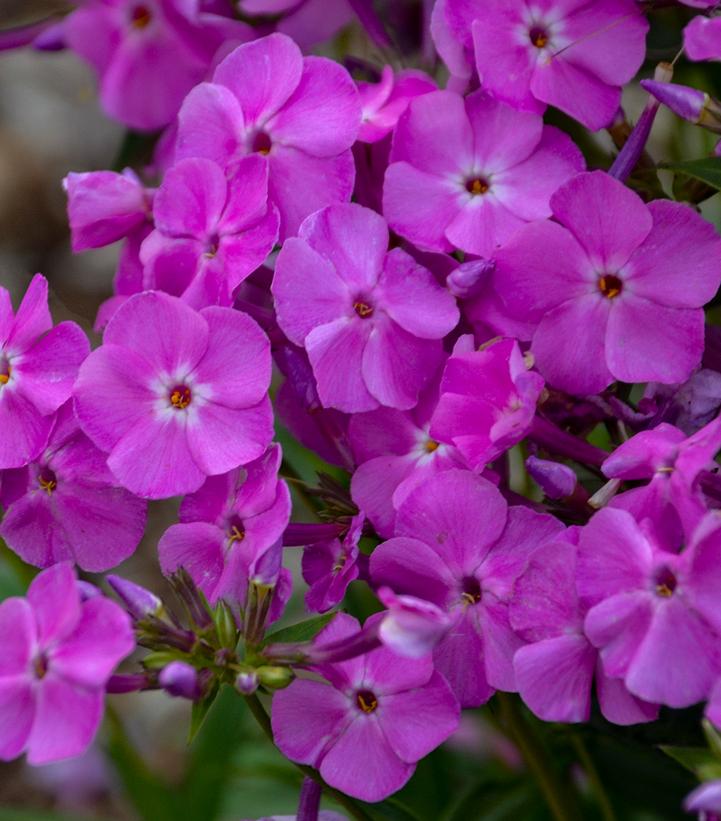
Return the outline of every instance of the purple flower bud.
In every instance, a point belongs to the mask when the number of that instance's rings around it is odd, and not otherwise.
[[[658,101],[682,118],[694,123],[698,123],[706,101],[709,98],[707,94],[691,87],[672,83],[658,82],[654,80],[641,80],[641,86]]]
[[[446,281],[447,286],[452,295],[462,299],[470,298],[478,294],[489,277],[495,269],[496,265],[494,260],[480,259],[462,263],[449,274]]]
[[[399,655],[410,658],[419,658],[430,653],[447,632],[451,624],[451,619],[448,614],[432,603],[412,596],[404,595],[397,596],[389,587],[381,587],[378,592],[378,598],[389,610],[380,624],[379,637],[383,644]]]
[[[692,791],[686,798],[684,802],[684,808],[687,812],[712,813],[716,815],[721,813],[721,780],[713,780],[702,784]]]
[[[172,696],[195,700],[201,696],[202,692],[197,671],[191,665],[181,661],[173,661],[160,671],[158,680],[161,686]]]
[[[80,595],[82,601],[87,601],[93,598],[102,597],[102,592],[94,585],[88,582],[79,579],[77,583]]]
[[[549,499],[561,499],[570,496],[576,487],[577,479],[576,475],[572,468],[557,462],[541,459],[531,455],[526,461],[526,467],[531,477],[541,488]]]
[[[235,682],[235,687],[243,696],[252,695],[257,689],[259,684],[257,675],[255,671],[239,672]]]
[[[251,580],[254,584],[273,587],[277,584],[282,565],[282,540],[278,541],[256,558],[251,568]]]
[[[162,610],[163,606],[161,600],[154,594],[133,582],[113,574],[107,576],[107,582],[133,618],[139,620],[152,615],[158,616]]]

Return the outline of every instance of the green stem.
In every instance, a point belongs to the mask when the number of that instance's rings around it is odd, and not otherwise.
[[[578,734],[572,733],[571,739],[597,799],[602,817],[606,821],[617,821],[615,812],[601,780],[597,769],[582,738]]]
[[[372,821],[371,817],[350,797],[328,786],[316,770],[308,766],[295,763],[296,767],[306,776],[311,778],[321,785],[325,793],[346,809],[350,816],[358,821]],[[249,709],[266,736],[275,746],[270,718],[257,695],[244,696]]]
[[[500,707],[501,716],[513,739],[519,748],[528,767],[534,776],[543,795],[556,821],[575,821],[580,818],[571,797],[565,789],[557,773],[549,762],[549,757],[540,740],[524,717],[514,696],[506,693],[498,692],[495,697]]]

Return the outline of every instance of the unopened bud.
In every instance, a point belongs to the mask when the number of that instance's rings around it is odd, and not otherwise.
[[[549,499],[561,499],[571,496],[575,489],[577,482],[577,477],[573,469],[566,465],[553,461],[541,459],[531,455],[527,459],[525,464],[529,474],[540,487]]]
[[[188,663],[180,661],[173,661],[161,670],[158,679],[159,684],[172,696],[184,698],[191,700],[197,700],[202,694],[202,689],[196,669]]]
[[[235,683],[236,690],[243,695],[252,695],[257,689],[259,685],[258,677],[255,670],[238,673]],[[277,668],[267,668],[270,669],[279,669]]]
[[[129,614],[136,620],[141,620],[149,616],[158,616],[162,613],[163,607],[161,600],[151,592],[133,582],[115,575],[108,575],[107,581],[111,588],[122,602]]]
[[[454,296],[461,299],[470,298],[477,295],[497,266],[494,260],[479,259],[462,263],[449,274],[446,280],[447,287]]]
[[[643,80],[640,85],[657,100],[683,119],[717,133],[721,133],[721,104],[705,92],[694,88],[678,84],[659,82],[652,80]]]
[[[275,690],[285,688],[292,682],[294,675],[291,669],[287,667],[275,666],[261,666],[256,670],[258,681],[263,685],[269,689]]]
[[[222,647],[230,649],[235,649],[238,638],[238,630],[235,618],[230,607],[225,601],[221,601],[216,608],[214,615],[214,620],[219,641]]]

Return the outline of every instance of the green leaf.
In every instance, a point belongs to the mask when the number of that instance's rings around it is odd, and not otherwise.
[[[266,646],[272,643],[296,643],[310,641],[329,623],[336,614],[336,612],[332,612],[317,616],[271,633],[266,636],[262,646]]]
[[[203,724],[210,709],[215,701],[219,691],[219,687],[216,683],[207,695],[202,699],[193,703],[191,713],[191,720],[187,739],[188,745],[192,743]]]
[[[692,772],[701,780],[721,779],[721,764],[711,751],[705,748],[667,746],[662,745],[661,750],[680,764]]]
[[[703,719],[702,726],[709,748],[711,752],[720,763],[721,761],[721,735],[711,723],[708,719]]]
[[[710,157],[701,159],[695,160],[672,163],[662,163],[659,167],[694,178],[718,190],[721,190],[721,157]]]

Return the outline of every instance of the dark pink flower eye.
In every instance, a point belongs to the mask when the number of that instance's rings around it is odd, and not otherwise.
[[[366,302],[361,300],[357,300],[359,301],[354,302],[353,307],[358,316],[363,319],[371,317],[373,314],[374,310],[372,306]]]
[[[541,26],[534,26],[529,32],[529,38],[533,46],[539,49],[543,48],[547,45],[549,38],[547,32]]]
[[[152,15],[149,9],[144,5],[138,5],[131,11],[131,25],[137,29],[143,29],[148,26],[152,19]]]
[[[38,482],[41,488],[50,494],[57,488],[57,477],[53,470],[46,467],[41,470],[38,476]]]
[[[464,578],[462,581],[462,592],[461,597],[463,604],[470,605],[474,605],[481,601],[482,593],[480,583],[477,578],[470,576]]]
[[[360,710],[368,714],[374,712],[378,705],[378,701],[374,693],[369,690],[361,690],[356,693],[356,703]]]
[[[485,178],[479,177],[468,179],[465,185],[467,191],[475,196],[484,194],[489,190],[490,186],[489,182]]]
[[[664,598],[668,598],[672,596],[678,584],[677,579],[673,572],[667,567],[662,567],[655,573],[655,589],[656,595]]]
[[[169,397],[170,403],[172,406],[179,410],[187,408],[190,404],[192,398],[190,388],[185,385],[177,385],[172,390]]]
[[[270,136],[261,130],[254,135],[251,146],[252,152],[265,155],[269,154],[272,147],[272,142]]]
[[[0,386],[7,384],[10,378],[11,369],[9,362],[4,358],[0,358]]]
[[[620,295],[623,289],[623,282],[618,276],[611,274],[605,274],[598,278],[598,287],[605,298],[612,299]]]
[[[228,533],[229,543],[231,544],[242,541],[245,537],[245,530],[243,521],[238,517],[233,517],[228,526]]]

